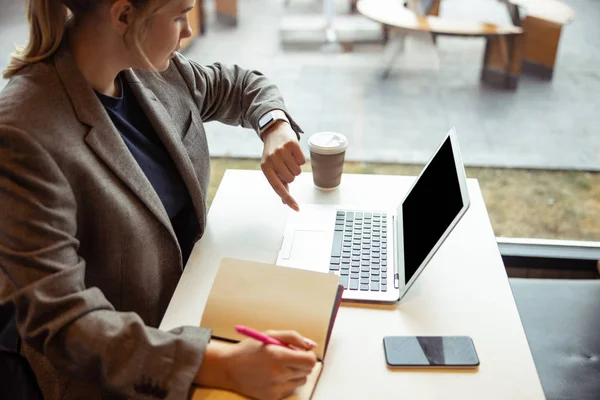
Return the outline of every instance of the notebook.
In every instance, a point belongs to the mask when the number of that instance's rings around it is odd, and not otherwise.
[[[312,339],[318,344],[315,350],[318,361],[304,386],[298,389],[290,399],[310,399],[315,388],[322,369],[327,348],[344,289],[338,282],[338,277],[331,274],[291,268],[284,268],[269,264],[226,258],[221,263],[209,295],[200,326],[212,329],[212,340],[236,342],[247,338],[235,330],[235,325],[245,325],[259,331],[274,330],[295,330],[305,337]],[[218,389],[198,388],[193,395],[193,400],[208,399],[243,399],[241,395]]]

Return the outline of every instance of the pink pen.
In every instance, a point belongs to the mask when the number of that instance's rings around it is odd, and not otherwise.
[[[248,327],[241,325],[235,327],[237,332],[241,334],[259,341],[265,344],[269,344],[281,346],[288,348],[290,348],[288,345],[274,338],[257,331]]]

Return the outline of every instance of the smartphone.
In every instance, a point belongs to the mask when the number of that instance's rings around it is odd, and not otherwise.
[[[383,338],[384,350],[387,364],[391,367],[436,367],[459,368],[476,368],[479,364],[479,360],[472,339],[467,336],[387,336]]]

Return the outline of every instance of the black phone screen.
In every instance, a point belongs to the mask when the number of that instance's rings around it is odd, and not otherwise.
[[[385,354],[387,363],[391,366],[402,367],[475,367],[479,365],[479,360],[471,338],[466,336],[386,336],[383,340]]]

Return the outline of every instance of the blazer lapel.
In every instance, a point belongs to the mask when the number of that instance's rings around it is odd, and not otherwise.
[[[61,48],[56,54],[54,59],[57,71],[79,120],[90,127],[89,131],[84,140],[98,156],[131,190],[167,229],[177,243],[177,240],[167,213],[158,195],[134,158],[91,87],[77,68],[65,41]]]
[[[170,115],[154,93],[143,85],[130,69],[125,72],[125,77],[129,83],[131,89],[143,110],[155,129],[159,137],[165,146],[176,166],[190,194],[201,227],[204,227],[205,221],[205,211],[204,200],[198,180],[191,161],[179,135],[177,135],[177,129]]]

